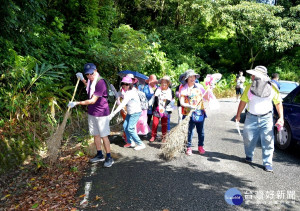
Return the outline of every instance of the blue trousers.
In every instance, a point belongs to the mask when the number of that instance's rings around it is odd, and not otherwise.
[[[137,112],[139,113],[129,114],[127,114],[123,124],[123,127],[127,138],[127,142],[131,144],[132,139],[137,145],[139,145],[143,144],[143,143],[139,137],[136,131],[136,125],[138,121],[141,114],[141,112]]]
[[[204,146],[204,125],[205,117],[203,121],[204,122],[194,122],[193,123],[192,118],[190,118],[188,130],[188,140],[187,147],[191,147],[192,143],[193,133],[194,128],[196,127],[196,130],[198,134],[198,146]],[[187,116],[183,115],[183,119]]]

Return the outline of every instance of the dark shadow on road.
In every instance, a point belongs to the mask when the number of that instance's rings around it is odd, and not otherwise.
[[[300,162],[300,146],[294,146],[293,148],[285,150],[281,150],[275,147],[274,155],[273,157],[273,161],[284,163],[287,165],[291,165],[289,166],[295,165],[299,166]]]
[[[149,142],[148,145],[150,147],[157,148],[155,149],[160,149],[161,148],[163,143],[162,144],[161,140],[156,140],[153,142]]]
[[[245,162],[245,158],[243,157],[239,157],[234,155],[230,155],[218,152],[208,151],[203,155],[201,155],[197,152],[196,151],[194,152],[194,151],[192,152],[201,156],[207,157],[207,160],[213,162],[220,162],[220,160],[228,160],[235,161],[247,164],[253,167],[262,168],[263,170],[263,165],[262,165],[255,163],[249,163]]]
[[[116,144],[118,146],[122,147],[126,144],[125,143],[123,139],[120,135],[110,135],[109,138],[110,142]]]
[[[240,123],[244,123],[245,122],[246,114],[245,112],[242,112],[240,116]],[[231,121],[235,122],[236,120],[235,121],[236,117],[237,116],[233,116],[231,120]]]
[[[226,138],[222,138],[222,140],[234,143],[243,143],[242,137],[241,139],[232,139]]]
[[[84,178],[81,182],[81,187],[78,192],[78,196],[85,193],[83,187],[86,182],[91,182],[91,189],[89,193],[89,202],[88,206],[84,208],[80,207],[80,210],[159,210],[167,209],[172,210],[234,210],[235,208],[225,202],[224,195],[227,190],[234,187],[241,187],[245,190],[257,191],[252,185],[250,180],[245,180],[231,174],[222,172],[206,171],[195,169],[193,165],[185,167],[177,167],[168,165],[164,162],[154,161],[149,161],[136,157],[128,157],[118,161],[110,168],[99,167],[94,175]],[[240,205],[245,209],[260,210],[252,206],[244,204]],[[211,157],[225,156],[216,153],[210,152]],[[227,157],[227,159],[240,159],[235,157]],[[264,209],[271,209],[267,204]]]
[[[238,130],[236,128],[227,130],[225,131],[236,134],[239,136]],[[240,125],[240,130],[241,136],[243,134],[243,130]],[[239,137],[242,139],[242,136]]]

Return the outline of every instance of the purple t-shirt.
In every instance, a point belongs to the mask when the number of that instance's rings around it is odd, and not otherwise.
[[[88,105],[88,114],[89,114],[96,117],[108,116],[110,113],[108,102],[106,97],[107,95],[107,89],[105,81],[102,79],[100,80],[99,80],[95,87],[95,90],[94,95],[99,97],[95,103],[96,104],[92,104]],[[89,90],[90,92],[90,87]]]

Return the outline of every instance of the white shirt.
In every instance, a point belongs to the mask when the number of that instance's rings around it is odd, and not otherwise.
[[[137,92],[137,89],[133,88],[132,90],[128,90],[128,91],[124,93],[124,97],[122,103],[118,106],[114,112],[115,113],[119,112],[120,110],[126,106],[127,106],[127,112],[128,114],[132,114],[140,112],[142,112],[141,106],[140,99]]]
[[[239,86],[239,88],[244,88],[245,77],[243,76],[239,76],[237,80],[237,86]]]
[[[251,114],[258,115],[262,115],[267,113],[273,110],[273,102],[272,104],[273,101],[275,105],[281,102],[282,101],[281,99],[278,90],[277,92],[273,86],[269,97],[266,97],[264,98],[256,96],[250,92],[250,90],[251,84],[247,86],[241,98],[241,100],[247,103],[247,112],[248,110]]]

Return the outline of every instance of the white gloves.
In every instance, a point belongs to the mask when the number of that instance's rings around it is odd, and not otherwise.
[[[182,108],[180,105],[178,108],[178,117],[179,123],[182,119],[182,115],[183,117],[182,112]]]
[[[78,106],[78,102],[69,102],[68,107],[72,108],[76,106],[77,104]]]
[[[109,121],[112,120],[115,115],[114,111],[113,114],[112,112],[109,116]]]
[[[76,77],[82,81],[83,80],[84,80],[83,74],[79,72],[77,74],[76,72]]]

